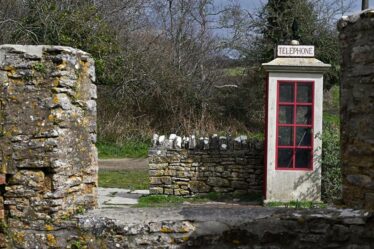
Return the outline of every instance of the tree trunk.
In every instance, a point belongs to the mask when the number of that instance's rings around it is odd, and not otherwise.
[[[369,0],[362,0],[362,10],[368,9],[369,7]]]

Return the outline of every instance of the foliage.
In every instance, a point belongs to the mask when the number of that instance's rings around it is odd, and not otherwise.
[[[341,199],[342,191],[342,178],[340,152],[340,128],[339,105],[339,86],[335,86],[324,93],[324,103],[323,126],[323,131],[322,140],[323,144],[322,149],[322,198],[324,201],[329,203],[337,201]]]
[[[264,47],[262,48],[263,58],[266,62],[274,58],[274,45],[281,44],[288,44],[290,40],[294,39],[293,35],[292,26],[294,20],[297,21],[300,29],[298,34],[301,44],[309,44],[312,42],[314,33],[317,23],[317,15],[314,11],[312,3],[306,0],[270,0],[264,7],[261,14],[261,17],[265,22],[263,27],[261,27],[261,32],[263,35],[262,43]]]
[[[150,146],[150,139],[148,142],[134,141],[127,141],[126,143],[119,145],[115,143],[111,142],[100,142],[100,141],[96,144],[98,149],[99,154],[99,158],[103,159],[108,158],[143,158],[147,157],[148,153],[148,150]]]
[[[33,68],[37,71],[41,73],[46,73],[46,68],[44,64],[42,63],[35,63],[33,66]]]
[[[144,170],[99,170],[99,186],[106,188],[122,188],[135,190],[140,189],[149,189],[149,182],[148,171]]]
[[[264,116],[264,90],[265,74],[260,68],[260,64],[273,58],[273,46],[280,42],[286,42],[292,38],[291,26],[294,19],[299,21],[301,43],[315,45],[318,58],[333,65],[325,84],[327,88],[338,83],[339,61],[339,49],[337,45],[337,32],[330,16],[336,16],[336,10],[341,10],[337,0],[327,6],[327,1],[295,0],[271,0],[258,11],[246,11],[233,1],[221,6],[212,0],[175,0],[171,1],[127,0],[98,1],[90,0],[75,1],[69,0],[0,0],[1,6],[0,13],[0,43],[31,44],[45,44],[64,45],[79,48],[92,54],[95,60],[98,89],[98,130],[99,140],[121,145],[135,140],[148,141],[153,133],[175,133],[184,134],[194,132],[202,134],[222,132],[228,133],[243,132],[257,133],[263,130]],[[36,65],[35,69],[42,72],[44,67]]]
[[[314,45],[316,48],[316,57],[324,62],[332,65],[332,66],[325,78],[325,88],[329,89],[331,86],[339,84],[340,60],[340,51],[338,43],[338,35],[335,25],[329,16],[337,13],[325,13],[321,9],[331,7],[323,6],[327,3],[307,0],[269,0],[260,11],[257,18],[255,18],[252,24],[255,28],[256,32],[262,34],[252,39],[252,45],[248,49],[244,49],[244,54],[248,62],[253,64],[253,58],[256,63],[261,63],[269,61],[273,59],[276,45],[283,44],[289,44],[292,39],[299,40],[301,44],[308,45]],[[292,27],[295,20],[298,24],[299,31],[294,35]],[[343,6],[341,8],[343,12]]]
[[[339,123],[336,123],[336,120],[332,119],[334,121],[324,121],[324,129],[322,139],[323,143],[322,152],[322,199],[326,202],[333,202],[337,200],[341,199],[342,193],[342,174],[341,170],[340,147],[340,138]]]
[[[31,0],[23,1],[17,0],[11,3],[18,11],[18,17],[13,15],[12,20],[16,25],[9,30],[9,35],[1,37],[2,43],[59,45],[69,46],[81,49],[92,54],[96,62],[96,71],[99,84],[109,84],[115,82],[114,74],[110,70],[119,71],[118,64],[119,44],[115,38],[115,34],[96,5],[90,0],[75,1],[45,0]]]
[[[75,214],[84,214],[86,211],[85,207],[81,206],[78,206],[75,211]]]
[[[87,244],[83,239],[81,240],[74,240],[71,244],[71,248],[74,249],[83,249],[87,248],[87,247],[86,243]]]
[[[329,114],[327,116],[327,118],[331,119],[330,118],[334,119],[334,118],[330,116],[334,116],[337,118],[339,118],[340,98],[340,87],[336,85],[329,89],[330,90],[324,92],[324,110],[325,114]],[[324,115],[324,119],[326,118]],[[338,122],[335,123],[338,124]]]

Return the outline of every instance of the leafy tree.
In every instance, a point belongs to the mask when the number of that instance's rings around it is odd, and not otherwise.
[[[296,20],[300,29],[299,34],[301,44],[310,44],[312,43],[317,24],[317,14],[314,12],[312,3],[306,0],[270,0],[264,7],[260,16],[261,19],[265,21],[264,26],[260,28],[260,30],[263,36],[262,43],[263,45],[262,52],[264,60],[271,60],[274,56],[274,47],[278,44],[287,44],[291,40],[293,35],[292,26]]]
[[[324,62],[333,65],[325,79],[325,86],[328,90],[332,85],[339,84],[340,56],[338,41],[338,34],[335,27],[335,21],[332,17],[338,13],[346,11],[348,7],[338,5],[333,9],[328,12],[322,12],[323,9],[331,8],[323,1],[299,0],[269,0],[258,13],[257,17],[251,16],[251,22],[252,30],[256,35],[252,34],[253,38],[249,39],[252,45],[250,49],[244,50],[244,57],[248,64],[268,62],[274,58],[276,45],[283,44],[288,44],[293,38],[293,34],[292,27],[295,20],[298,24],[299,29],[298,34],[300,43],[306,45],[314,45],[316,48],[316,57]]]
[[[99,10],[99,6],[95,5],[94,1],[88,0],[77,1],[63,0],[28,0],[23,2],[15,0],[15,4],[20,11],[19,19],[14,20],[17,24],[16,29],[11,30],[10,43],[58,45],[69,46],[81,49],[92,54],[96,62],[96,67],[99,84],[110,84],[116,81],[115,74],[108,71],[118,68],[119,60],[118,55],[120,50],[119,45],[115,38],[115,34],[108,24]]]

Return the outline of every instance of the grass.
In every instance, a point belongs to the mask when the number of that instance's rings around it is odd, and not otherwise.
[[[225,68],[224,71],[225,75],[228,76],[242,76],[246,74],[246,68],[244,67],[233,67],[231,68]]]
[[[139,202],[138,204],[133,207],[159,207],[168,206],[172,205],[181,204],[186,201],[186,198],[184,197],[177,196],[157,195],[148,195],[150,196],[146,196],[140,197]]]
[[[150,146],[150,143],[143,142],[137,141],[129,141],[121,145],[115,144],[116,143],[104,142],[100,141],[96,144],[99,152],[99,158],[101,159],[116,158],[143,158],[147,157],[148,153],[148,150]]]
[[[163,207],[173,205],[177,205],[182,204],[186,202],[191,203],[203,203],[212,201],[221,202],[237,202],[241,203],[250,202],[256,202],[261,203],[262,199],[260,195],[256,194],[243,194],[241,195],[229,194],[213,193],[214,192],[206,194],[192,197],[188,197],[165,195],[150,195],[141,197],[138,204],[133,207]]]
[[[110,188],[122,188],[134,190],[137,189],[149,189],[149,179],[147,170],[120,170],[116,171],[110,170],[99,170],[99,187]]]
[[[283,202],[270,202],[265,204],[266,207],[276,207],[293,208],[326,208],[326,204],[320,202],[304,201],[299,201],[295,200],[297,201]]]

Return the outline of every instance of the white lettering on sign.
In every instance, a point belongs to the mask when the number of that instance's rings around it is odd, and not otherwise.
[[[279,45],[277,48],[277,56],[280,57],[314,57],[315,55],[315,47],[313,46],[308,46],[288,45]]]

